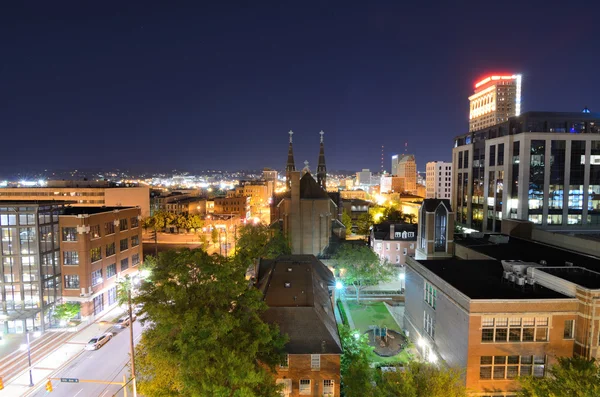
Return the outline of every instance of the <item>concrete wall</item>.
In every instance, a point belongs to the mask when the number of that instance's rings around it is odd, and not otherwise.
[[[555,245],[559,247],[596,256],[600,256],[600,243],[587,239],[580,238],[575,235],[574,236],[563,234],[552,233],[552,232],[534,228],[532,231],[532,239],[541,242],[551,245]]]

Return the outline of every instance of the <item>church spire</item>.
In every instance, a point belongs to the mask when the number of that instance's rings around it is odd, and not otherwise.
[[[320,130],[320,149],[318,161],[317,172],[317,181],[319,185],[323,190],[327,191],[326,184],[326,169],[324,149],[324,131]]]
[[[289,143],[288,156],[286,168],[286,184],[288,189],[292,188],[291,187],[291,172],[296,170],[295,165],[293,151],[292,138],[293,132],[291,129],[289,132]]]

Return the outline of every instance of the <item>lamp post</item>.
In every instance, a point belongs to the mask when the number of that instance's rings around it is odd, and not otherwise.
[[[32,374],[31,352],[30,346],[30,342],[29,331],[26,324],[25,330],[26,328],[26,339],[27,343],[26,346],[28,355],[29,375],[30,382],[29,387],[33,387],[34,386]]]

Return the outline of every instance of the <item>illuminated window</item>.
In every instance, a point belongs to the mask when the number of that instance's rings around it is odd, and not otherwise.
[[[314,370],[320,370],[320,355],[318,354],[311,354],[311,369]]]
[[[494,342],[498,343],[507,342],[547,342],[549,339],[549,324],[547,316],[537,318],[482,318],[482,342]]]
[[[311,380],[309,379],[300,379],[299,384],[299,394],[302,395],[312,395],[311,390]]]

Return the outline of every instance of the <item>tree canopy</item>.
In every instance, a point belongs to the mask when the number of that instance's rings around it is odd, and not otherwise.
[[[291,254],[291,249],[288,241],[279,230],[269,228],[268,226],[260,224],[249,224],[241,227],[238,231],[238,239],[236,245],[236,259],[242,265],[248,267],[256,260],[260,258],[272,259],[282,255],[286,255]]]
[[[381,262],[377,255],[366,245],[344,244],[339,249],[334,257],[339,271],[339,277],[345,285],[350,285],[354,287],[356,295],[357,302],[360,302],[360,293],[365,287],[388,281],[397,273],[397,269],[387,261]]]
[[[62,304],[55,306],[54,311],[54,317],[55,317],[61,320],[69,320],[76,316],[80,311],[80,302],[67,302]]]
[[[358,218],[356,223],[357,227],[357,234],[364,235],[368,235],[370,231],[370,228],[374,225],[374,221],[373,217],[371,213],[367,212],[368,213],[360,214]]]
[[[343,211],[342,217],[341,220],[342,224],[345,226],[346,230],[346,234],[349,235],[352,233],[352,227],[353,223],[351,218],[347,211]]]
[[[365,333],[361,335],[359,331],[350,329],[348,326],[340,326],[339,329],[340,338],[343,349],[340,365],[341,379],[345,397],[367,397],[374,396],[375,390],[373,386],[374,370],[370,367],[369,354],[372,349],[368,344],[368,337]]]
[[[147,281],[143,282],[134,303],[142,305],[142,315],[149,324],[136,348],[136,369],[140,394],[152,396],[278,397],[279,393],[273,377],[269,371],[280,361],[285,338],[281,336],[277,327],[264,322],[260,317],[266,306],[259,291],[250,287],[245,279],[245,268],[238,263],[216,255],[209,256],[204,250],[184,250],[162,252]]]
[[[423,396],[434,397],[467,397],[467,391],[459,371],[453,369],[449,369],[425,363],[413,361],[403,370],[383,372],[378,375],[377,386],[377,396],[384,397],[419,397]]]
[[[569,358],[559,357],[557,363],[551,366],[548,371],[550,375],[542,378],[524,377],[519,379],[522,388],[518,394],[519,397],[560,397],[564,396],[575,397],[587,397],[600,396],[600,369],[595,359],[587,359],[580,357],[575,357]]]

